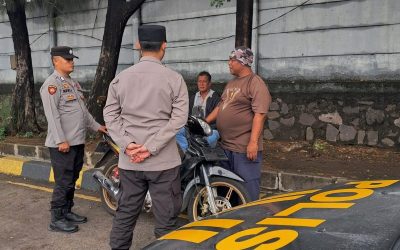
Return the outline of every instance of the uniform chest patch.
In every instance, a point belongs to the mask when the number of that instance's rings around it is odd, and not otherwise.
[[[54,85],[49,85],[48,87],[48,91],[50,95],[54,95],[57,91],[57,87]]]
[[[56,79],[62,82],[66,82],[65,78],[64,77],[56,76]]]
[[[76,99],[75,95],[71,94],[69,94],[68,96],[67,94],[67,99],[68,101],[75,100]]]
[[[65,93],[72,92],[72,89],[71,89],[69,84],[68,83],[64,83],[63,86],[62,92]]]

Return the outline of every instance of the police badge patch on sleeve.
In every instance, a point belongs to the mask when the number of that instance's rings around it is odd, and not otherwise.
[[[54,85],[49,85],[48,87],[48,91],[50,95],[54,95],[56,93],[57,89],[58,88]]]

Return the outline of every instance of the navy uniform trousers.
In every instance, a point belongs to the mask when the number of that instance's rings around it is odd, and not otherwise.
[[[241,153],[235,152],[225,149],[224,150],[229,160],[220,162],[221,166],[235,173],[245,180],[244,185],[249,194],[252,202],[259,199],[260,191],[261,163],[262,165],[262,151],[258,151],[256,160],[252,161],[247,158],[247,153]]]
[[[80,171],[82,170],[84,154],[84,144],[80,144],[82,145],[70,146],[69,152],[65,153],[58,151],[58,148],[49,148],[50,156],[54,175],[55,183],[52,198],[51,205],[51,209],[70,208],[74,205],[73,201],[75,189],[75,184],[79,176]]]

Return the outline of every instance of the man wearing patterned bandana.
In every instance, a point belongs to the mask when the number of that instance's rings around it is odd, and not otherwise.
[[[74,80],[68,75],[74,71],[74,63],[73,59],[77,58],[73,53],[72,47],[60,46],[51,48],[52,63],[55,69],[53,74],[48,77],[40,89],[40,93],[48,125],[48,130],[45,144],[49,149],[51,161],[55,182],[51,204],[51,221],[48,230],[70,233],[78,231],[78,226],[75,224],[85,223],[88,218],[76,214],[72,212],[75,184],[83,165],[84,148],[84,144],[87,128],[97,131],[106,132],[106,128],[97,123],[86,109],[81,87],[78,82]]]
[[[233,50],[229,58],[229,65],[230,73],[236,77],[228,82],[221,97],[222,100],[219,105],[206,119],[207,122],[217,121],[217,128],[220,133],[221,139],[221,145],[230,161],[220,163],[226,168],[236,173],[245,180],[245,186],[250,195],[251,199],[255,200],[259,198],[262,157],[262,133],[264,124],[271,100],[269,91],[264,81],[257,75],[253,73],[251,67],[253,60],[253,53],[249,48],[243,47],[239,47]]]

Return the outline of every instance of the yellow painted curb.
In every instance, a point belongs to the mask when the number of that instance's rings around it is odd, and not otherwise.
[[[20,176],[22,174],[22,170],[24,162],[26,162],[26,160],[20,160],[22,159],[6,156],[8,157],[0,157],[0,173],[4,174]]]
[[[89,170],[89,168],[85,165],[84,165],[80,173],[78,180],[76,182],[76,188],[81,188],[82,181],[83,175],[85,171]]]
[[[49,177],[49,182],[54,183],[55,182],[54,178],[54,174],[53,169],[51,166]]]
[[[81,188],[83,173],[88,170],[91,169],[87,166],[85,165],[83,166],[78,179],[76,182],[76,188]],[[52,166],[51,168],[49,178],[49,182],[54,183],[55,179],[54,181],[54,174]]]

